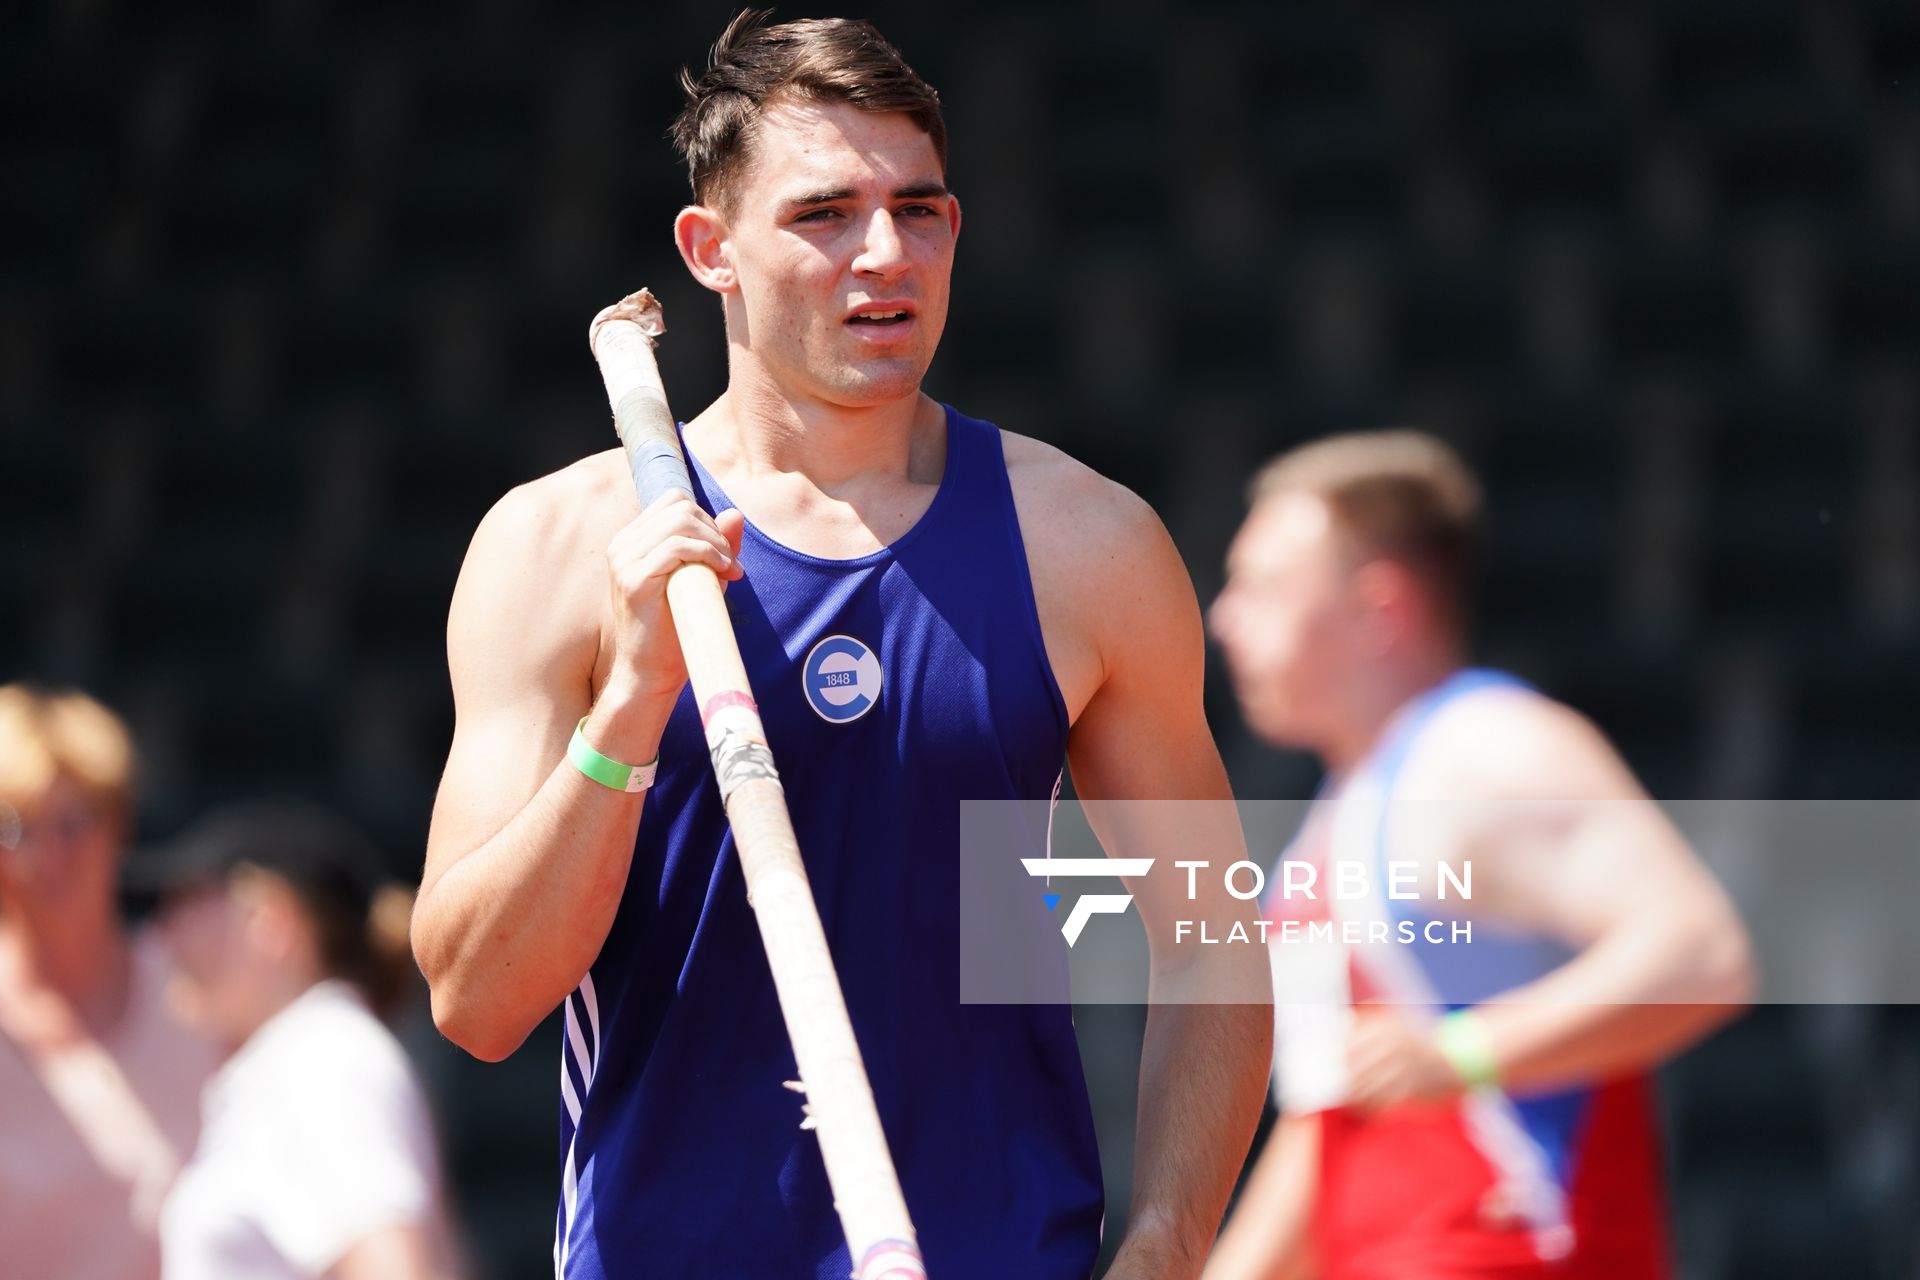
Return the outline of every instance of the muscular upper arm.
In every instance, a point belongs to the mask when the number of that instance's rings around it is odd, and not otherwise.
[[[1174,544],[1152,509],[1130,492],[1104,481],[1110,492],[1098,519],[1083,523],[1073,554],[1079,612],[1098,657],[1099,683],[1070,731],[1069,759],[1077,792],[1084,799],[1230,799],[1228,782],[1203,711],[1204,631],[1191,580]]]
[[[1177,861],[1199,857],[1216,860],[1218,872],[1244,856],[1244,840],[1226,773],[1205,717],[1203,694],[1205,651],[1201,615],[1185,565],[1156,514],[1135,495],[1088,472],[1078,481],[1092,490],[1061,506],[1075,516],[1056,525],[1045,580],[1091,656],[1086,662],[1098,679],[1069,732],[1068,764],[1088,821],[1110,858],[1153,858],[1150,874],[1126,880],[1144,925],[1160,979],[1180,971],[1183,997],[1196,1002],[1260,1003],[1271,999],[1265,956],[1253,948],[1180,946],[1176,921],[1204,919],[1223,937],[1236,921],[1251,927],[1252,905],[1226,896],[1219,873],[1198,879],[1194,895]]]
[[[1048,445],[1007,432],[1002,436],[1048,656],[1070,714],[1069,759],[1080,798],[1226,798],[1229,790],[1203,713],[1204,629],[1190,578],[1174,544],[1153,509],[1135,494]]]
[[[1472,861],[1473,910],[1584,947],[1615,927],[1675,912],[1730,914],[1724,895],[1665,814],[1651,801],[1602,734],[1582,716],[1546,698],[1502,691],[1465,700],[1438,718],[1411,767],[1396,821],[1416,846],[1422,837],[1407,828],[1425,822],[1446,832],[1456,860]]]
[[[562,754],[573,726],[589,710],[598,632],[593,586],[605,584],[598,544],[584,534],[563,474],[510,491],[483,519],[472,540],[452,599],[448,624],[448,660],[455,705],[455,732],[434,808],[422,886],[423,897],[449,865],[493,835],[531,798]]]

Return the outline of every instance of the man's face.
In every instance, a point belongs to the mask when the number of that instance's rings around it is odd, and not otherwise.
[[[1209,628],[1227,658],[1246,722],[1257,734],[1278,745],[1313,749],[1337,726],[1337,694],[1358,649],[1358,618],[1351,591],[1352,567],[1327,503],[1305,493],[1285,493],[1259,501],[1236,537],[1227,556],[1227,583],[1208,613]]]
[[[848,105],[779,99],[761,115],[721,231],[737,280],[745,332],[735,332],[782,386],[794,393],[843,407],[866,407],[916,394],[944,329],[959,216],[929,136],[905,114],[871,112]]]

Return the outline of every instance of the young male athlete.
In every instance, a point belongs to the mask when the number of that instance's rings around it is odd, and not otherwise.
[[[1410,431],[1332,437],[1283,456],[1256,479],[1253,508],[1230,550],[1227,585],[1209,613],[1251,728],[1272,742],[1318,754],[1329,779],[1286,859],[1321,868],[1319,895],[1268,893],[1279,1018],[1277,1065],[1283,1112],[1206,1274],[1212,1280],[1318,1276],[1323,1280],[1562,1277],[1639,1280],[1670,1275],[1648,1070],[1723,1020],[1751,986],[1746,935],[1723,894],[1591,723],[1505,674],[1462,665],[1479,508],[1475,480],[1441,442]],[[1342,900],[1325,889],[1338,862],[1360,863],[1370,890]],[[1440,898],[1441,864],[1470,879],[1470,900]]]
[[[728,584],[727,600],[930,1275],[1083,1280],[1100,1249],[1101,1172],[1068,1009],[960,1004],[957,898],[961,801],[1048,797],[1066,761],[1082,797],[1226,799],[1229,786],[1201,710],[1202,625],[1186,573],[1162,526],[1141,501],[1053,449],[965,416],[920,392],[944,324],[960,206],[945,184],[945,130],[934,94],[867,23],[820,19],[766,27],[744,14],[723,35],[674,128],[696,196],[673,226],[687,269],[722,301],[729,348],[728,389],[683,428],[697,492],[638,510],[623,453],[614,448],[510,492],[478,527],[452,603],[448,644],[458,723],[435,812],[413,937],[442,1031],[480,1058],[500,1059],[564,1001],[562,1187],[555,1269],[564,1276],[845,1277],[850,1271],[815,1138],[798,1127],[793,1064],[662,590],[680,563],[709,564]],[[1113,1277],[1197,1276],[1257,1120],[1272,1021],[1266,1009],[1156,1005],[1148,1016],[1132,1209]],[[575,727],[588,751],[658,771],[645,795],[608,789],[568,759]],[[1158,953],[1155,974],[1176,981],[1179,958]]]

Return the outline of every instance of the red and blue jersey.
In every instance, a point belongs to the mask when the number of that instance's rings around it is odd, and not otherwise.
[[[1438,905],[1385,894],[1394,782],[1425,727],[1442,707],[1487,689],[1527,690],[1514,676],[1478,669],[1459,672],[1400,711],[1372,753],[1318,801],[1286,858],[1327,868],[1335,861],[1361,861],[1370,890],[1354,898],[1267,895],[1268,919],[1298,922],[1291,937],[1304,938],[1312,923],[1370,925],[1390,942],[1275,945],[1278,1093],[1286,1110],[1319,1114],[1321,1157],[1313,1231],[1322,1280],[1602,1280],[1662,1280],[1670,1274],[1661,1162],[1650,1081],[1638,1075],[1557,1091],[1521,1095],[1493,1087],[1476,1088],[1445,1104],[1409,1104],[1368,1115],[1341,1104],[1344,1040],[1355,1006],[1390,1004],[1397,1015],[1428,1021],[1533,981],[1570,958],[1556,941],[1476,919],[1471,941],[1461,941],[1423,908]]]

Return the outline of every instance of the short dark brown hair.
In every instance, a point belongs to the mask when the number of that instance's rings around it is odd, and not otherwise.
[[[916,74],[870,22],[846,19],[808,19],[767,26],[772,9],[745,10],[735,16],[712,48],[706,70],[696,78],[689,68],[680,73],[686,102],[668,134],[686,163],[696,202],[723,207],[746,158],[756,126],[769,101],[783,94],[818,102],[847,103],[872,112],[903,112],[930,136],[943,173],[947,164],[947,137],[937,92]]]
[[[1443,614],[1456,626],[1464,626],[1472,604],[1483,521],[1480,485],[1455,451],[1436,437],[1414,429],[1339,434],[1299,446],[1266,465],[1255,477],[1249,494],[1254,502],[1289,492],[1306,492],[1326,502],[1340,531],[1365,555],[1385,558],[1403,564],[1421,580]]]

